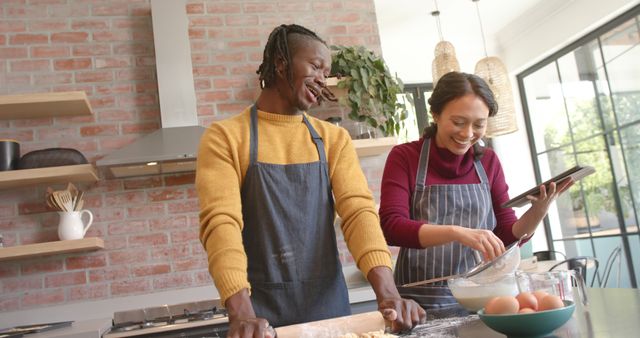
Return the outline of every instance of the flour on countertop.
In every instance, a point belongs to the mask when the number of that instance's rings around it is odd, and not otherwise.
[[[460,317],[436,319],[428,320],[427,323],[419,325],[412,329],[409,333],[400,335],[400,337],[407,338],[456,338],[457,336],[456,329],[460,326],[468,322],[479,319],[478,315],[471,315],[464,317]]]

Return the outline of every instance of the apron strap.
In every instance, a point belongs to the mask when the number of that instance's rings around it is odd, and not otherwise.
[[[254,165],[257,161],[257,142],[258,138],[257,117],[257,108],[254,103],[251,108],[250,121],[250,166]]]
[[[425,187],[426,178],[427,172],[427,165],[429,156],[430,146],[430,139],[425,137],[421,150],[420,157],[418,166],[418,170],[416,178],[416,185],[415,191],[423,191]]]
[[[321,163],[326,163],[326,157],[324,149],[324,144],[322,139],[313,127],[309,121],[306,116],[307,115],[303,113],[303,120],[307,127],[312,137],[314,143],[315,143],[319,157]]]
[[[480,180],[481,183],[487,185],[489,184],[489,181],[485,171],[482,165],[480,160],[475,160],[474,162],[474,166],[478,176],[479,176]]]

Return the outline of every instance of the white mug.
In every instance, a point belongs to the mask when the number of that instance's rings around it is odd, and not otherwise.
[[[87,231],[92,224],[93,220],[93,214],[88,210],[85,209],[80,211],[66,212],[57,212],[60,216],[60,220],[58,228],[58,235],[60,240],[65,240],[82,239],[85,235]],[[85,224],[82,219],[82,214],[86,213],[89,217],[88,222]]]

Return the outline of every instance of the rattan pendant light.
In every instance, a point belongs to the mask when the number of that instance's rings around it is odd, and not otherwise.
[[[435,10],[430,14],[435,18],[439,34],[440,40],[436,46],[434,52],[435,57],[432,63],[432,73],[434,87],[441,76],[449,72],[456,71],[460,71],[460,66],[455,54],[455,48],[449,41],[444,41],[439,18],[440,12],[439,12],[436,0],[434,0]]]
[[[498,106],[498,113],[494,116],[489,118],[487,124],[486,137],[493,137],[514,132],[518,130],[513,96],[508,74],[507,70],[503,63],[499,58],[494,56],[489,57],[487,53],[486,45],[478,3],[479,0],[472,0],[475,4],[481,31],[485,57],[477,62],[475,68],[475,74],[484,79],[489,85],[495,96]]]

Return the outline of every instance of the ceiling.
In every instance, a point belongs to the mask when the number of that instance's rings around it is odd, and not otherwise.
[[[430,14],[436,9],[436,0],[375,0],[377,18],[384,59],[401,59],[398,54],[417,53],[414,64],[403,63],[389,65],[392,70],[402,74],[401,78],[407,83],[429,82],[433,48],[440,39],[435,17]],[[485,56],[477,8],[479,9],[488,55],[499,55],[500,47],[497,42],[497,35],[505,27],[542,3],[552,0],[483,0],[476,2],[469,0],[439,0],[437,6],[444,40],[450,41],[455,46],[462,71],[472,72],[476,61]]]

